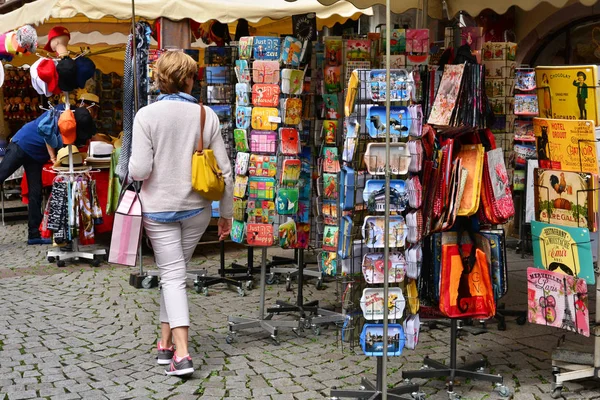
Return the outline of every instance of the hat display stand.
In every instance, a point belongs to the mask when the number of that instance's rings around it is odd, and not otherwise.
[[[71,246],[69,250],[49,250],[47,253],[47,258],[49,262],[56,262],[58,267],[64,267],[67,260],[79,261],[84,260],[90,262],[91,266],[98,267],[105,258],[106,260],[107,254],[105,249],[97,249],[84,251],[80,249],[79,239],[76,237],[72,237]],[[72,148],[69,144],[68,149],[69,171],[54,171],[61,175],[68,177],[68,192],[71,193],[77,176],[84,174],[88,174],[92,172],[89,168],[82,170],[75,170],[73,163],[73,153]],[[70,103],[66,100],[65,105],[66,109],[70,109]],[[68,92],[65,92],[65,99],[69,99]],[[69,217],[69,224],[71,224],[71,220]]]

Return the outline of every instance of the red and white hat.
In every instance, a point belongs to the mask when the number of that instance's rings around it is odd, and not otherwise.
[[[67,36],[70,40],[70,33],[68,29],[64,27],[60,26],[55,26],[49,31],[48,36],[48,40],[44,48],[44,50],[49,51],[47,52],[52,52],[51,41],[55,38],[61,36]]]

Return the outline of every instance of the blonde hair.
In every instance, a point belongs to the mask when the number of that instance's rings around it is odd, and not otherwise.
[[[158,87],[161,93],[170,94],[184,91],[187,79],[196,75],[198,71],[198,66],[193,58],[181,51],[167,51],[158,58],[155,67],[155,79]]]

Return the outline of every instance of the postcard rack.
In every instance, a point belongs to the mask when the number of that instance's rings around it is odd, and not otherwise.
[[[588,349],[582,351],[578,349],[570,349],[559,345],[552,353],[552,367],[553,379],[551,397],[555,399],[563,398],[562,394],[564,383],[576,380],[592,378],[593,379],[600,379],[600,270],[600,239],[596,244],[598,250],[596,260],[593,265],[595,280],[596,291],[595,302],[595,316],[593,325],[590,323],[590,333],[594,340],[594,350],[590,353]],[[600,211],[597,215],[597,220],[600,221]],[[580,164],[582,163],[580,150]],[[579,148],[582,143],[580,139]],[[600,184],[599,180],[596,185]]]
[[[106,259],[107,254],[105,249],[100,249],[84,251],[80,249],[78,237],[74,236],[71,242],[71,250],[47,250],[47,258],[48,262],[56,262],[58,267],[64,267],[67,260],[75,260],[73,261],[85,260],[89,262],[92,266],[97,267],[100,265],[101,261]],[[88,169],[83,171],[75,171],[73,164],[73,155],[72,148],[70,145],[68,149],[69,171],[53,171],[58,173],[67,177],[67,181],[68,193],[71,193],[76,176],[86,173],[87,174],[93,172]],[[68,227],[70,231],[74,222],[68,217]],[[65,97],[68,98],[68,93]]]

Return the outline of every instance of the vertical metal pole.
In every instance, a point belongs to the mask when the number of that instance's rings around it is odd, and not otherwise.
[[[134,111],[133,116],[134,117],[138,110],[139,105],[138,98],[138,81],[137,58],[136,28],[135,27],[136,23],[135,4],[135,0],[131,0],[132,11],[131,22],[132,44],[132,50],[131,54],[133,58],[132,62],[133,74]],[[142,240],[140,240],[138,248],[139,262],[139,271],[140,277],[144,275],[143,263],[142,250]],[[136,191],[140,189],[139,187],[136,187]],[[123,184],[127,184],[126,182]]]
[[[420,28],[425,29],[427,29],[428,25],[428,0],[422,0],[422,12],[420,24]]]
[[[267,247],[262,247],[261,266],[260,289],[259,319],[264,320],[265,296],[266,279],[267,257]]]
[[[390,184],[390,109],[391,105],[390,92],[390,68],[391,64],[390,57],[391,47],[390,49],[391,27],[391,0],[386,0],[386,89],[386,97],[385,101],[386,105],[386,125],[387,129],[385,141],[386,145],[385,168],[385,206],[384,229],[384,291],[383,298],[384,306],[383,333],[383,353],[381,366],[382,372],[382,399],[387,400],[387,361],[388,339],[388,314],[389,278],[387,269],[389,261],[389,242]]]

